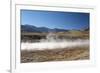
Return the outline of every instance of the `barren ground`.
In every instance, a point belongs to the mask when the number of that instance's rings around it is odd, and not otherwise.
[[[89,47],[75,47],[73,48],[69,48],[59,49],[45,50],[31,50],[29,51],[25,50],[21,51],[21,63],[34,62],[38,62],[53,61],[64,61],[79,60],[84,60],[89,59]]]

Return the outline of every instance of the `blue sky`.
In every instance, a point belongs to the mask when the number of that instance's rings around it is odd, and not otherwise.
[[[47,11],[33,10],[21,10],[21,24],[23,25],[27,24],[32,25],[39,27],[47,27],[52,29],[55,28],[65,29],[70,30],[74,29],[78,30],[86,28],[90,27],[89,26],[89,13],[85,13],[71,12],[62,12],[58,11],[60,12],[56,11]]]

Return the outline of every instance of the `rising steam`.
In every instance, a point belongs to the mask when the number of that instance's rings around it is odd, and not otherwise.
[[[71,40],[63,39],[59,39],[57,35],[50,33],[49,33],[46,38],[47,39],[41,39],[40,42],[32,42],[34,43],[30,42],[22,42],[21,45],[21,49],[24,50],[38,50],[51,49],[59,49],[71,47],[85,46],[88,46],[89,44],[89,40],[81,40],[83,39]]]

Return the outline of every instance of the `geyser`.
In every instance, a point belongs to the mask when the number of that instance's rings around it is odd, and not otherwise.
[[[78,40],[74,41],[68,41],[54,42],[40,42],[34,43],[24,42],[26,43],[22,42],[21,45],[21,49],[24,50],[38,50],[51,49],[58,49],[59,47],[59,49],[71,47],[84,46],[88,46],[89,45],[89,41],[87,40]]]
[[[59,39],[57,36],[57,35],[50,33],[46,36],[46,39],[41,39],[40,42],[22,42],[21,45],[21,49],[24,50],[38,50],[51,49],[59,49],[71,47],[77,47],[84,46],[88,46],[89,44],[89,40],[85,40],[79,39],[73,40],[69,39],[71,40],[63,39]]]

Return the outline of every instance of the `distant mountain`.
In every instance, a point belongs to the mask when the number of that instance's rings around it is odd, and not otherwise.
[[[21,31],[24,32],[39,32],[41,31],[37,30],[38,28],[32,25],[21,25]]]
[[[24,32],[64,32],[69,30],[63,29],[56,28],[52,29],[45,27],[38,27],[31,25],[21,25],[21,31]]]
[[[89,27],[85,29],[83,30],[85,31],[89,31]]]

